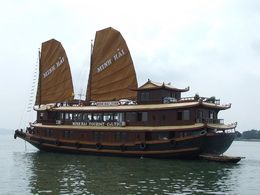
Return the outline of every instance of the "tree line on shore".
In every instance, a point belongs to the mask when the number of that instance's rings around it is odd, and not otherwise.
[[[237,135],[236,138],[239,139],[260,139],[260,130],[257,130],[253,129],[251,130],[245,131],[241,133],[237,131],[236,130]]]

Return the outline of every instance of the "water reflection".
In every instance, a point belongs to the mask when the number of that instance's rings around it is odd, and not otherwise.
[[[239,165],[232,165],[197,161],[167,160],[122,158],[70,155],[59,154],[40,152],[36,152],[26,156],[26,163],[30,173],[29,180],[29,187],[32,194],[206,194],[232,194],[237,187],[236,174],[239,174]]]

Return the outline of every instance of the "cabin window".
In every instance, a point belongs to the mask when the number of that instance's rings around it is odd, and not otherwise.
[[[59,118],[59,113],[57,112],[48,112],[48,118],[52,120],[58,120]]]
[[[141,101],[148,101],[149,99],[149,92],[141,92]]]
[[[142,122],[144,122],[148,121],[148,112],[138,112],[137,115],[137,121]]]
[[[183,113],[183,120],[190,120],[190,110],[184,110]]]
[[[43,120],[44,118],[44,113],[42,111],[40,114],[40,119]]]
[[[214,119],[214,111],[211,111],[210,109],[209,113],[209,117],[210,119]]]
[[[197,117],[200,119],[204,118],[203,117],[203,111],[202,110],[198,110],[197,113]]]
[[[73,121],[79,122],[82,121],[82,114],[80,113],[74,113],[73,116]]]
[[[184,137],[184,133],[179,131],[180,132],[176,132],[175,135],[176,138],[183,137]]]
[[[190,110],[185,110],[181,111],[178,111],[177,116],[177,120],[190,120]]]
[[[80,113],[78,115],[78,121],[82,121],[82,117],[83,115],[84,114]]]
[[[83,121],[88,122],[86,121],[91,121],[92,120],[92,116],[91,113],[84,113],[82,117],[83,119]]]
[[[72,113],[65,113],[65,120],[72,120]]]
[[[123,122],[124,120],[124,114],[122,113],[115,113],[114,117],[114,121],[117,122]]]
[[[170,95],[170,97],[175,98],[176,98],[176,96],[175,92],[171,92]]]
[[[142,121],[145,121],[143,122],[148,121],[148,112],[142,112]]]
[[[197,111],[196,115],[197,114],[196,118],[197,116],[196,121],[196,122],[200,123],[203,122],[203,111],[201,110],[197,110]]]
[[[158,139],[161,140],[168,140],[169,138],[169,132],[159,132],[158,135]]]
[[[65,120],[69,120],[69,113],[65,113]]]
[[[137,116],[136,112],[127,112],[126,115],[126,121],[129,122],[136,122]]]
[[[168,140],[169,138],[169,132],[153,132],[152,134],[151,132],[150,139],[151,140]],[[146,137],[147,138],[150,138],[148,137],[147,136],[146,134]]]
[[[100,113],[94,113],[93,116],[93,121],[97,122],[101,122],[102,120],[102,114]]]
[[[182,112],[180,111],[178,111],[177,116],[177,120],[182,120]]]
[[[139,112],[137,114],[137,121],[140,121],[138,122],[142,121],[142,114],[143,113]]]
[[[64,120],[64,113],[60,113],[60,120]]]
[[[45,129],[45,136],[47,137],[51,137],[52,135],[52,130],[50,129]]]
[[[70,138],[72,134],[72,132],[68,130],[65,130],[64,133],[64,138]]]
[[[104,113],[103,117],[103,121],[106,122],[110,122],[114,120],[113,117],[113,113]]]

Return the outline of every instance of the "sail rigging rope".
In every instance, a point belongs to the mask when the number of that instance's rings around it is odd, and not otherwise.
[[[36,95],[37,84],[39,84],[35,81],[38,79],[38,68],[39,60],[37,57],[36,63],[34,69],[32,73],[33,74],[32,78],[32,82],[31,88],[27,91],[29,91],[28,100],[24,107],[20,120],[19,125],[18,124],[19,129],[24,125],[30,121],[32,121],[34,116],[32,113],[33,108]]]
[[[85,65],[87,64],[91,64],[90,63],[89,59],[87,60],[84,59],[82,64],[80,68],[79,75],[80,76],[76,77],[77,79],[78,77],[77,82],[75,82],[73,83],[76,84],[77,84],[78,88],[74,85],[75,87],[74,86],[74,91],[75,95],[77,95],[79,99],[83,100],[86,98],[84,98],[86,93],[87,85],[86,87],[87,83],[88,77],[87,78],[89,66]],[[74,81],[77,81],[75,79],[75,77],[74,76]],[[78,89],[76,90],[76,87]],[[77,98],[75,97],[74,97],[75,99]]]

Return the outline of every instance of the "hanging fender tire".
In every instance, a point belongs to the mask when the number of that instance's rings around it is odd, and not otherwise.
[[[126,146],[124,144],[120,145],[120,147],[121,151],[125,151],[126,150]]]
[[[145,145],[147,144],[142,142],[140,145],[140,149],[143,150],[145,150],[147,146]]]
[[[103,146],[99,143],[96,144],[96,149],[100,150],[102,147]]]
[[[58,140],[56,140],[55,143],[56,146],[59,146],[60,145],[60,141]]]
[[[208,132],[206,130],[202,130],[200,133],[200,135],[204,135]]]

